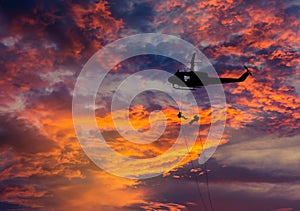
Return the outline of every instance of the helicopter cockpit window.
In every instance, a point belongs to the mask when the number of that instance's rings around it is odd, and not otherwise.
[[[184,80],[186,83],[189,79],[190,81],[190,76],[184,76]]]

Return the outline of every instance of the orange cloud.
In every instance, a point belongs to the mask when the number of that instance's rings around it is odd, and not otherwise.
[[[166,203],[156,202],[152,202],[147,205],[146,205],[140,207],[148,211],[158,210],[162,210],[177,211],[186,211],[188,210],[186,206],[184,205],[173,203]]]
[[[47,207],[63,210],[77,209],[82,210],[93,210],[101,208],[101,209],[116,210],[130,210],[125,207],[131,206],[135,204],[141,203],[145,203],[145,194],[144,190],[138,188],[138,182],[133,180],[124,179],[112,176],[108,174],[101,171],[89,170],[85,173],[86,179],[81,182],[75,181],[69,184],[57,186],[52,192],[54,198],[49,200],[47,204]]]

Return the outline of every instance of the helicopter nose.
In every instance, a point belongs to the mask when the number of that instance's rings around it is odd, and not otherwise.
[[[171,76],[168,78],[168,82],[172,83],[173,85],[176,81],[176,78],[178,77],[175,76]]]

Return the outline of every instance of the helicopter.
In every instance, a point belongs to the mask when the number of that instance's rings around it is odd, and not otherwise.
[[[246,72],[238,78],[218,78],[210,77],[209,78],[208,73],[203,72],[195,71],[195,57],[196,53],[193,53],[191,61],[191,67],[180,70],[176,70],[178,71],[172,76],[168,78],[168,82],[172,84],[174,88],[179,89],[189,89],[194,90],[201,87],[213,84],[234,83],[239,82],[243,82],[250,74],[252,77],[252,74],[248,68],[249,67],[243,66],[246,70]]]

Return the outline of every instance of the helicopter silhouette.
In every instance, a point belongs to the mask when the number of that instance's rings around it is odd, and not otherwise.
[[[168,82],[172,84],[174,88],[179,89],[190,89],[194,90],[194,89],[213,84],[219,84],[230,83],[243,82],[250,74],[252,77],[252,73],[249,71],[248,67],[244,66],[246,70],[246,72],[238,78],[219,78],[209,77],[207,73],[204,72],[194,71],[195,67],[195,57],[196,53],[194,53],[191,60],[191,67],[180,70],[176,70],[178,71],[172,76],[168,78]]]

